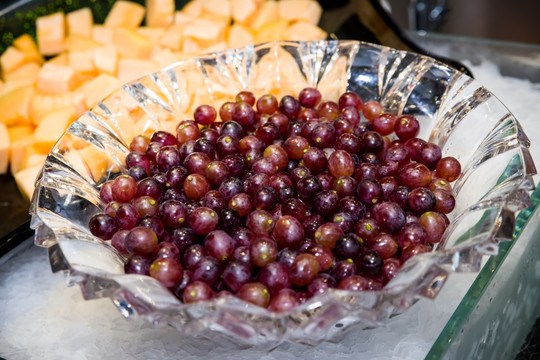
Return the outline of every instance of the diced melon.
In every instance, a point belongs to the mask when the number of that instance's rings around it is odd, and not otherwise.
[[[134,29],[139,26],[142,22],[144,18],[145,14],[145,7],[137,3],[123,0],[120,0],[115,2],[107,16],[104,23],[105,27],[122,27],[127,28]]]
[[[20,88],[29,86],[33,86],[35,81],[35,78],[31,78],[22,77],[18,78],[14,78],[6,80],[6,81],[3,85],[1,92],[0,90],[0,95],[8,94],[8,93]]]
[[[25,54],[25,56],[29,61],[34,62],[40,63],[40,64],[44,62],[43,56],[39,52],[37,45],[33,38],[29,34],[24,34],[16,38],[13,42],[13,46],[14,46]]]
[[[95,68],[92,56],[93,54],[93,50],[86,50],[84,51],[75,51],[68,53],[69,66],[77,72],[83,74],[89,75],[93,75],[95,71]]]
[[[252,32],[246,27],[240,24],[234,24],[228,29],[227,44],[229,48],[234,48],[246,46],[255,43],[255,38]]]
[[[183,30],[186,24],[178,23],[180,24],[173,24],[164,32],[163,36],[159,39],[159,44],[168,48],[172,50],[176,50],[176,51],[180,50],[182,43],[183,34]]]
[[[68,34],[72,35],[75,34],[81,35],[87,37],[92,37],[92,29],[94,22],[92,13],[90,8],[84,7],[71,12],[67,13],[66,17],[67,29]]]
[[[322,12],[322,8],[318,2],[313,0],[287,0],[278,2],[279,14],[282,19],[293,20],[305,20],[309,22],[314,25],[318,25]]]
[[[187,15],[182,11],[175,11],[173,24],[184,24],[189,22],[193,20],[193,18]]]
[[[85,51],[93,49],[102,46],[102,43],[97,41],[91,37],[89,37],[77,34],[70,34],[67,38],[67,48],[68,52],[79,51]]]
[[[28,201],[32,200],[33,193],[35,189],[35,182],[37,177],[41,172],[44,165],[40,163],[24,169],[14,174],[14,177],[19,190]]]
[[[6,81],[14,79],[28,79],[31,83],[35,80],[41,68],[40,64],[33,62],[28,62],[11,71],[10,73],[6,74],[5,79]]]
[[[116,74],[118,57],[116,49],[113,45],[106,45],[101,47],[93,49],[92,54],[92,60],[96,69],[99,73],[109,74],[111,75]]]
[[[10,139],[7,126],[0,122],[0,174],[6,174],[8,169],[9,161],[10,143]]]
[[[94,40],[106,45],[109,44],[113,44],[114,40],[114,29],[112,28],[108,28],[102,25],[94,25],[92,29],[92,37]]]
[[[138,58],[148,58],[149,55],[154,45],[151,41],[146,38],[138,33],[134,30],[125,28],[117,28],[114,32],[114,44],[116,47],[119,54],[127,57]]]
[[[284,38],[291,40],[316,41],[326,39],[327,33],[317,26],[307,21],[299,21],[292,24],[285,30],[284,34]]]
[[[82,86],[82,90],[87,108],[93,107],[96,103],[104,98],[113,91],[122,86],[122,82],[115,77],[107,74],[102,74],[87,82]]]
[[[289,21],[282,19],[278,20],[274,21],[265,25],[259,29],[256,33],[256,42],[259,43],[267,42],[277,40],[285,40],[284,34],[289,25]]]
[[[260,6],[253,18],[249,24],[251,29],[258,31],[266,25],[274,22],[279,20],[279,11],[277,2],[273,0],[265,0]]]
[[[244,24],[248,23],[250,19],[252,19],[255,15],[259,6],[261,6],[261,1],[257,0],[230,0],[231,6],[231,15],[234,22]]]
[[[48,153],[59,138],[65,131],[74,119],[73,108],[67,108],[61,109],[51,112],[44,116],[39,124],[36,128],[34,134],[34,146],[44,152]]]
[[[5,80],[6,75],[13,71],[17,68],[24,64],[27,60],[24,53],[13,46],[9,46],[0,56],[0,66],[2,71],[2,75]]]
[[[19,140],[19,139],[32,135],[34,131],[34,126],[30,125],[12,125],[7,127],[9,138],[12,143]]]
[[[135,80],[148,74],[159,70],[159,66],[155,61],[140,59],[127,58],[118,60],[118,67],[117,76],[120,81],[124,83],[130,82]]]
[[[202,5],[204,11],[214,14],[220,17],[229,18],[231,17],[231,5],[229,0],[205,0]]]
[[[74,103],[72,91],[59,94],[47,94],[35,93],[32,97],[29,108],[29,117],[31,121],[34,125],[38,125],[42,118],[48,113],[52,111],[64,108],[73,106]]]
[[[174,18],[175,6],[174,0],[146,0],[146,24],[149,26],[167,26],[173,23]]]
[[[75,118],[78,118],[85,113],[88,109],[85,98],[83,90],[83,88],[85,84],[83,84],[78,87],[71,93],[72,95],[72,105]]]
[[[51,58],[47,61],[47,63],[53,64],[61,66],[67,66],[69,65],[69,61],[67,53],[68,52],[64,52]]]
[[[231,20],[230,16],[222,16],[222,15],[211,12],[203,11],[200,16],[196,21],[202,20],[204,21],[208,21],[224,28],[224,29],[230,25],[231,21]]]
[[[18,172],[23,168],[28,157],[34,154],[41,153],[37,149],[33,147],[34,143],[33,135],[30,135],[11,142],[9,157],[10,155],[10,171],[12,175]]]
[[[203,48],[199,51],[203,54],[208,54],[225,50],[227,49],[227,44],[225,41],[222,41],[211,44],[210,46],[208,46]]]
[[[339,97],[342,93],[346,91],[348,80],[348,78],[338,75],[346,73],[346,70],[349,65],[346,56],[341,56],[334,62],[332,67],[331,67],[330,71],[326,72],[323,78],[319,82],[319,86],[321,90],[323,100],[324,99],[334,99]]]
[[[26,63],[10,73],[6,75],[6,80],[3,84],[0,94],[5,94],[9,92],[24,86],[33,85],[41,68],[39,64],[32,62],[30,63]]]
[[[38,44],[38,49],[42,55],[47,56],[55,55],[61,53],[65,47],[65,16],[63,12],[58,12],[48,15],[41,16],[36,19],[36,33]]]
[[[160,68],[164,68],[169,66],[183,59],[179,52],[174,52],[167,48],[156,47],[150,56],[150,59],[158,64]]]
[[[187,37],[191,37],[198,40],[214,41],[218,40],[224,36],[225,25],[211,21],[202,19],[197,19],[192,22],[185,25],[183,35]]]
[[[95,182],[99,181],[107,171],[111,170],[112,165],[107,154],[105,154],[103,150],[91,145],[85,147],[78,150],[78,155],[84,159],[84,163],[85,167]]]
[[[77,79],[75,75],[75,70],[69,66],[57,65],[49,62],[44,64],[39,73],[36,82],[36,87],[38,91],[44,94],[57,94],[66,92],[71,90],[77,85]]]
[[[0,96],[0,119],[0,123],[3,123],[7,125],[18,124],[28,124],[29,120],[28,118],[30,101],[35,91],[33,85],[21,87]]]
[[[201,47],[199,43],[194,39],[190,37],[183,37],[182,40],[181,51],[186,54],[196,54],[200,53],[201,49]]]
[[[193,19],[198,18],[202,12],[203,10],[203,1],[205,0],[196,0],[188,2],[184,7],[183,7],[181,11],[187,16]]]
[[[154,27],[142,26],[144,27],[139,27],[137,30],[138,33],[146,38],[153,43],[158,43],[161,38],[165,32],[167,28],[165,27]]]
[[[30,153],[24,158],[19,171],[35,165],[43,166],[49,152],[48,150],[47,153],[33,152]]]

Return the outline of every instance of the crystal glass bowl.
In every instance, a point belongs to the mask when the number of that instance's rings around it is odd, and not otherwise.
[[[35,244],[47,248],[53,272],[62,271],[69,275],[70,283],[79,285],[85,299],[109,297],[126,318],[142,315],[155,325],[172,325],[184,335],[209,338],[218,342],[270,348],[284,341],[312,344],[338,339],[351,325],[376,326],[405,311],[421,297],[434,298],[452,272],[479,271],[483,255],[497,254],[499,242],[512,239],[516,212],[529,206],[529,193],[534,187],[532,177],[536,170],[528,149],[529,142],[517,120],[491,92],[473,79],[428,57],[357,41],[290,42],[282,41],[229,50],[186,60],[123,86],[73,123],[53,148],[37,181],[31,208],[32,228],[36,230]],[[415,115],[421,123],[420,137],[440,145],[443,155],[455,156],[462,163],[462,174],[454,184],[456,207],[451,216],[451,223],[434,251],[411,258],[382,290],[357,292],[334,290],[313,298],[286,315],[273,313],[235,298],[223,297],[211,301],[185,305],[152,277],[124,274],[124,258],[107,243],[91,235],[88,229],[89,218],[103,208],[99,195],[100,185],[126,171],[124,163],[129,143],[134,136],[146,131],[162,129],[174,131],[179,121],[192,118],[193,108],[204,103],[216,106],[247,88],[258,96],[269,93],[279,96],[297,93],[306,86],[319,87],[325,99],[334,99],[345,90],[356,91],[365,100],[378,100],[390,113]]]

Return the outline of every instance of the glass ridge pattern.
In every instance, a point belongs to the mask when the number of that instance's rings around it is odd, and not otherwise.
[[[72,124],[52,150],[38,179],[30,210],[36,245],[48,248],[52,270],[66,272],[72,285],[79,284],[85,299],[109,297],[125,317],[143,316],[156,326],[172,325],[184,335],[203,337],[219,342],[271,348],[284,341],[299,342],[314,345],[322,341],[337,341],[351,325],[373,327],[406,310],[421,297],[434,298],[450,274],[457,271],[479,271],[483,254],[496,255],[499,242],[512,239],[516,213],[530,205],[530,193],[534,188],[532,177],[537,172],[528,149],[530,144],[519,123],[496,97],[475,80],[428,57],[359,41],[335,41],[301,42],[281,41],[229,50],[186,60],[127,84],[110,95]],[[332,99],[347,90],[356,92],[365,100],[379,100],[388,111],[415,115],[421,123],[421,137],[439,145],[444,155],[452,155],[460,160],[463,170],[461,177],[454,183],[456,207],[451,216],[452,222],[435,251],[412,258],[401,269],[396,277],[382,290],[357,292],[334,290],[314,298],[287,314],[277,314],[231,297],[221,298],[207,302],[185,305],[154,279],[146,276],[124,274],[123,266],[125,259],[107,243],[91,235],[87,225],[91,216],[104,208],[99,199],[99,188],[106,181],[127,172],[124,162],[130,140],[141,132],[162,129],[173,131],[180,120],[192,118],[194,107],[203,103],[218,106],[242,90],[248,89],[258,96],[269,93],[279,96],[297,93],[306,86],[318,87],[325,98]]]

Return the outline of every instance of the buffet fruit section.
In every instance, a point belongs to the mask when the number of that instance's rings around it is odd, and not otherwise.
[[[35,34],[26,33],[16,37],[0,56],[1,77],[0,90],[0,174],[11,173],[23,195],[30,200],[34,189],[34,180],[41,169],[48,153],[57,140],[73,121],[111,92],[124,84],[194,55],[275,40],[323,40],[328,34],[317,26],[322,13],[319,3],[312,0],[207,0],[191,1],[181,8],[176,6],[174,0],[147,0],[143,5],[137,2],[120,0],[114,3],[102,22],[95,21],[91,7],[84,7],[70,12],[57,12],[37,17],[30,27],[35,29]]]

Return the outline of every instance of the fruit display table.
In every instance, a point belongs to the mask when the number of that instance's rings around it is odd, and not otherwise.
[[[435,300],[421,299],[405,313],[391,319],[375,329],[352,328],[337,343],[323,343],[315,347],[286,343],[270,351],[219,346],[207,340],[182,338],[176,330],[168,327],[155,329],[143,319],[125,320],[108,299],[84,301],[78,287],[67,287],[61,275],[51,273],[46,250],[34,246],[32,236],[0,260],[0,356],[10,360],[42,358],[77,359],[128,358],[132,359],[203,358],[273,359],[318,358],[352,359],[365,358],[383,359],[458,358],[514,358],[540,311],[537,300],[540,296],[540,274],[539,213],[540,192],[537,188],[532,197],[534,207],[521,213],[515,231],[515,241],[502,244],[498,256],[484,259],[485,264],[480,274],[452,274]],[[526,71],[526,60],[540,53],[538,48],[462,39],[431,37],[418,37],[418,42],[431,49],[466,62],[476,78],[501,99],[520,121],[531,141],[533,158],[540,159],[540,136],[535,128],[535,116],[540,112],[538,79],[533,65]]]

